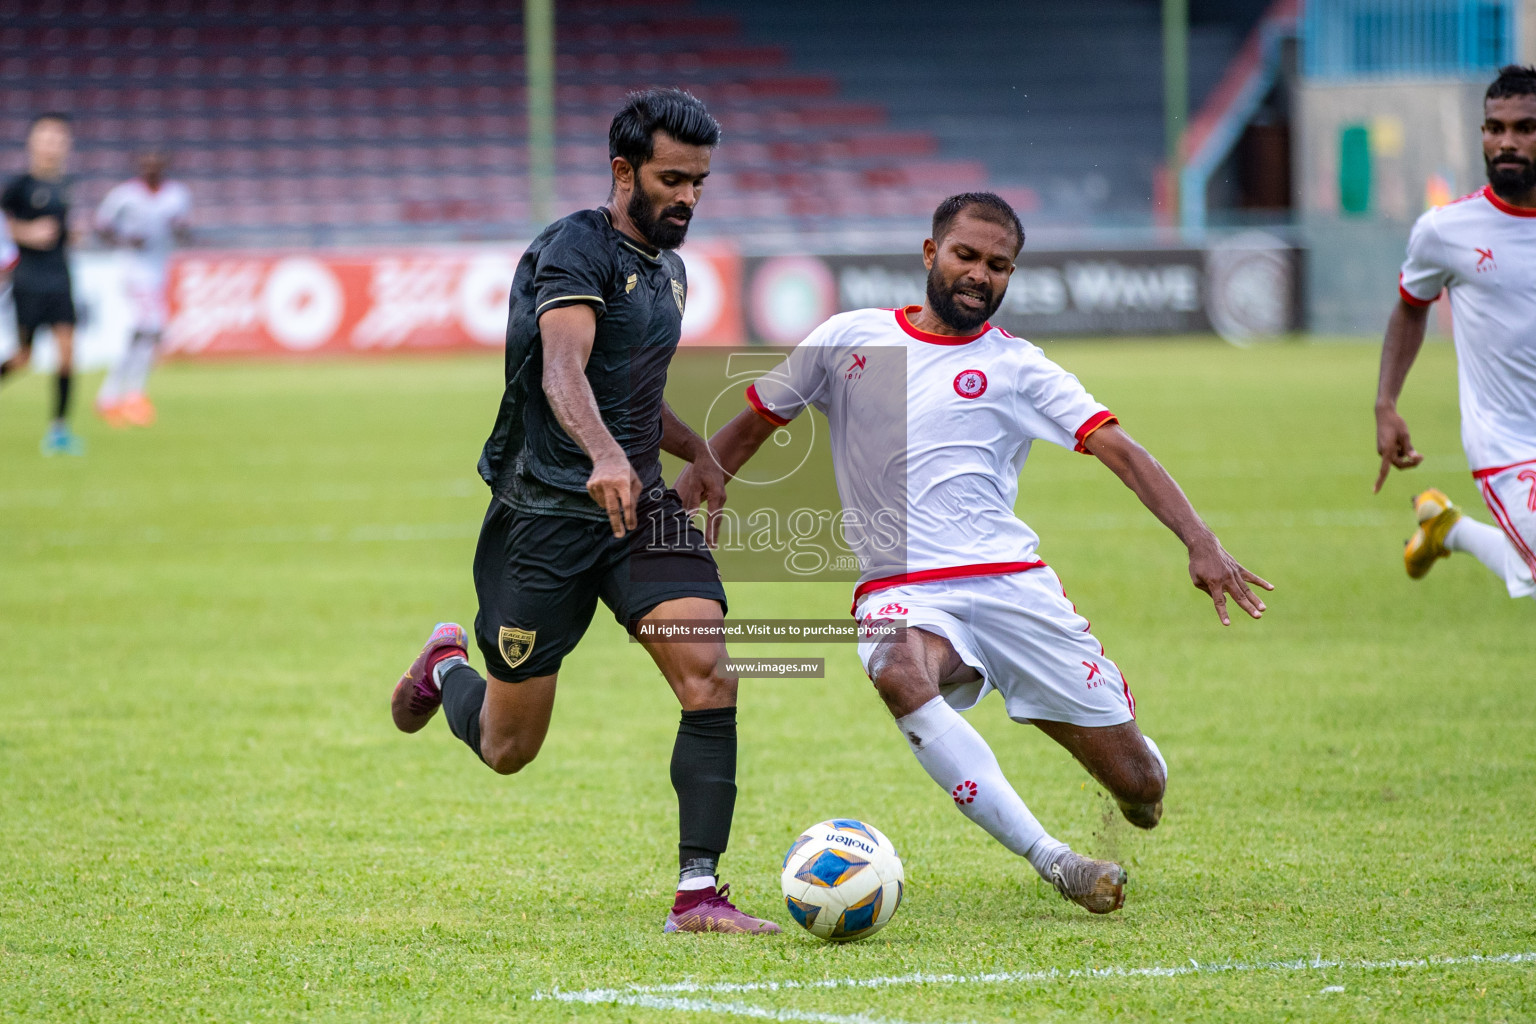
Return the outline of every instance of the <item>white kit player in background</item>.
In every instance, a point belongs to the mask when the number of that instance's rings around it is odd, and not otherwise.
[[[111,188],[96,213],[95,228],[107,243],[119,247],[124,257],[124,281],[133,322],[127,349],[105,377],[95,403],[98,414],[112,427],[147,426],[154,422],[155,410],[146,395],[147,380],[167,317],[166,287],[170,256],[175,246],[190,237],[191,193],[183,183],[164,179],[169,160],[160,152],[147,152],[139,157],[139,176]]]
[[[4,222],[0,219],[0,305],[9,300],[11,273],[19,261],[19,251],[10,237],[8,230]]]
[[[1462,443],[1474,478],[1498,528],[1466,517],[1441,490],[1430,488],[1412,499],[1419,526],[1403,551],[1408,575],[1419,579],[1451,552],[1468,552],[1503,580],[1511,598],[1536,596],[1536,68],[1507,66],[1486,91],[1482,143],[1489,186],[1421,216],[1413,227],[1399,284],[1400,300],[1390,316],[1384,343],[1376,402],[1377,448],[1382,460],[1375,488],[1378,493],[1391,468],[1408,469],[1423,461],[1395,404],[1424,339],[1429,307],[1445,289],[1450,295],[1458,364]]]
[[[991,193],[967,193],[941,203],[922,253],[929,272],[925,305],[840,313],[815,330],[781,366],[748,389],[749,406],[708,442],[729,479],[771,435],[811,405],[828,417],[844,537],[861,561],[854,597],[863,666],[922,766],[965,814],[1075,902],[1098,914],[1121,907],[1126,874],[1119,864],[1085,858],[1048,834],[1012,788],[984,739],[959,714],[995,688],[1012,720],[1032,723],[1069,750],[1114,797],[1130,823],[1150,829],[1160,820],[1167,770],[1157,746],[1139,732],[1130,688],[1037,552],[1038,537],[1014,513],[1020,474],[1033,441],[1043,440],[1098,457],[1189,549],[1191,579],[1212,597],[1222,623],[1227,625],[1226,594],[1255,619],[1265,606],[1246,584],[1273,589],[1230,557],[1167,473],[1074,378],[1033,345],[987,323],[1002,301],[1024,233],[1009,204]],[[686,469],[676,484],[686,508],[698,508],[701,488]]]

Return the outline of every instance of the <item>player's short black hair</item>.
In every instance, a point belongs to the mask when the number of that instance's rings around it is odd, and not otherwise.
[[[1536,95],[1536,67],[1512,64],[1500,68],[1497,77],[1489,86],[1485,93],[1485,100],[1523,95]]]
[[[628,94],[625,105],[612,120],[609,135],[610,160],[620,156],[636,170],[654,155],[654,133],[661,129],[680,142],[689,145],[717,146],[721,137],[721,127],[699,99],[686,91],[674,88],[654,88]]]
[[[1022,248],[1025,238],[1025,232],[1017,215],[1011,206],[999,196],[990,192],[968,192],[950,196],[941,202],[933,214],[931,238],[937,243],[941,242],[957,217],[963,212],[1014,231],[1016,242],[1015,252]]]
[[[34,116],[29,124],[29,130],[38,124],[45,121],[55,121],[63,124],[67,126],[71,125],[72,119],[69,114],[61,111],[44,111]]]

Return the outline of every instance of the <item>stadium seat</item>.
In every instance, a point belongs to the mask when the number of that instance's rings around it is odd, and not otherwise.
[[[93,24],[71,24],[50,7],[0,0],[17,15],[0,20],[0,131],[15,139],[38,108],[76,111],[78,189],[102,189],[128,172],[132,150],[159,143],[176,150],[177,172],[196,181],[200,206],[228,203],[229,215],[210,209],[200,223],[228,223],[243,240],[259,237],[261,203],[274,203],[268,222],[288,228],[345,222],[461,225],[489,219],[527,237],[526,107],[520,21],[494,14],[484,0],[400,0],[388,10],[345,0],[265,0],[258,5],[182,3],[169,18],[151,0],[94,0]],[[569,0],[562,4],[557,101],[559,196],[574,208],[598,202],[608,189],[606,137],[609,119],[638,81],[678,81],[708,101],[727,131],[710,190],[715,215],[742,223],[814,218],[864,220],[912,216],[910,206],[924,196],[991,183],[986,164],[956,158],[937,134],[890,120],[898,99],[882,104],[845,93],[842,63],[801,59],[807,39],[746,29],[758,17],[709,0]],[[1020,208],[1039,208],[1038,191],[1013,185]],[[1061,16],[1084,32],[1094,24],[1087,15]],[[1110,39],[1105,51],[1138,52]],[[933,88],[917,72],[913,89]],[[1068,0],[1050,0],[1055,18]],[[306,199],[291,194],[301,180]]]

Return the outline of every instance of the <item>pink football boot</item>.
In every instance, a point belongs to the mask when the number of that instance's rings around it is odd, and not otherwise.
[[[442,702],[441,692],[433,677],[432,668],[440,661],[455,654],[465,657],[467,644],[467,634],[461,626],[455,623],[440,623],[435,628],[425,645],[395,687],[391,703],[392,717],[397,728],[404,732],[413,733],[424,727],[436,713]]]
[[[678,892],[675,903],[665,922],[664,932],[712,932],[758,934],[780,933],[781,929],[773,922],[749,916],[736,908],[728,899],[729,885],[724,885],[717,890],[708,888]]]

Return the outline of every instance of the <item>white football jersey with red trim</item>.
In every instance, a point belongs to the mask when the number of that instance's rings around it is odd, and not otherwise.
[[[96,223],[99,229],[110,230],[126,245],[125,251],[134,270],[145,276],[159,278],[164,276],[175,242],[176,231],[189,223],[192,207],[191,192],[179,181],[166,181],[153,191],[139,177],[115,185],[105,196],[96,213]]]
[[[833,316],[796,347],[787,360],[748,389],[748,402],[771,423],[785,425],[810,404],[827,416],[845,538],[860,562],[860,593],[882,583],[909,582],[1014,572],[1037,566],[1037,535],[1015,515],[1019,476],[1035,439],[1077,450],[1090,432],[1115,418],[1072,375],[1048,359],[1038,347],[990,325],[968,338],[928,334],[910,324],[916,306],[904,310],[866,309]]]
[[[1427,306],[1446,288],[1450,295],[1457,355],[1463,447],[1473,470],[1505,466],[1536,457],[1536,210],[1512,207],[1486,187],[1478,192],[1423,214],[1413,227],[1400,279],[1400,296],[1411,305]]]

